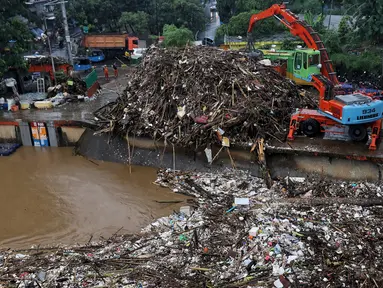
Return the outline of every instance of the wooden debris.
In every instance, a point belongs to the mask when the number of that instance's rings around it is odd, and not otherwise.
[[[125,136],[127,132],[135,136],[148,137],[183,147],[203,149],[212,144],[222,145],[216,134],[217,129],[222,129],[225,137],[229,138],[231,145],[254,143],[257,138],[269,138],[271,134],[276,139],[285,140],[291,113],[298,107],[305,107],[305,98],[301,97],[295,85],[270,68],[259,64],[256,59],[249,58],[241,52],[225,51],[209,47],[189,47],[181,50],[171,50],[155,48],[149,50],[144,60],[122,95],[114,102],[107,105],[95,112],[99,126],[99,131]]]

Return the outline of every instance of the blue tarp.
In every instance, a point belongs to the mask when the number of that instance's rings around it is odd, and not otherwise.
[[[14,153],[21,145],[17,143],[0,143],[0,156],[8,156]]]

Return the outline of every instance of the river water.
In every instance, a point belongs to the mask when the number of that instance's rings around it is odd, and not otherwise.
[[[22,147],[11,156],[0,158],[0,248],[11,247],[11,248],[28,247],[32,245],[42,245],[80,243],[87,242],[93,234],[93,240],[97,240],[100,236],[109,237],[122,227],[121,233],[135,233],[158,217],[169,215],[174,210],[185,204],[161,204],[155,201],[180,200],[186,200],[184,196],[175,194],[168,190],[151,184],[156,178],[156,169],[145,167],[132,167],[132,174],[126,165],[100,162],[91,162],[79,156],[72,156],[72,148],[51,148],[45,149],[29,147]]]

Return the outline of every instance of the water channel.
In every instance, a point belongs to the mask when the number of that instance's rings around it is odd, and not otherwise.
[[[72,148],[51,148],[45,149],[29,147],[22,147],[9,157],[0,157],[0,248],[11,248],[28,247],[32,245],[43,245],[79,243],[87,242],[92,235],[96,241],[100,236],[109,237],[122,227],[121,233],[135,233],[158,217],[169,215],[174,210],[178,209],[183,204],[161,204],[155,201],[180,200],[186,200],[184,196],[175,194],[168,190],[151,184],[156,178],[156,169],[147,167],[132,167],[131,175],[128,166],[114,163],[94,162],[89,161],[79,156],[72,156]]]

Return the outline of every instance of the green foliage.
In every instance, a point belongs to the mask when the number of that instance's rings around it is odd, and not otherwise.
[[[362,39],[369,41],[373,43],[383,43],[383,5],[382,0],[357,0],[356,2],[359,7],[356,14],[356,27],[358,28],[358,32]]]
[[[339,36],[337,32],[336,31],[328,30],[321,34],[322,41],[324,42],[326,48],[330,55],[334,54],[335,53],[341,53],[342,51],[342,49],[341,44],[339,40]]]
[[[199,1],[200,0],[175,0],[173,3],[173,13],[175,21],[169,23],[177,25],[179,27],[183,26],[189,29],[193,32],[202,31],[205,27],[205,16],[204,11]]]
[[[221,21],[225,23],[229,22],[230,18],[234,16],[244,12],[248,12],[252,10],[264,10],[277,3],[279,3],[282,1],[272,0],[217,0],[217,7],[220,17]]]
[[[254,14],[260,12],[258,11],[252,10],[254,11],[243,12],[231,18],[228,24],[221,25],[218,29],[216,37],[219,38],[226,34],[233,36],[246,36],[250,18]],[[284,27],[279,24],[274,18],[269,18],[271,19],[266,19],[256,24],[254,28],[252,33],[255,39],[262,36],[269,35],[272,33],[276,33],[285,31]]]
[[[107,31],[116,32],[120,32],[129,28],[135,32],[139,33],[146,32],[148,29],[150,33],[158,35],[162,31],[165,24],[174,24],[178,26],[184,26],[195,32],[204,28],[205,18],[203,7],[198,0],[127,0],[123,1],[107,0],[77,0],[75,1],[70,1],[68,7],[68,12],[71,17],[77,20],[80,24],[88,23],[94,27],[97,32]]]
[[[313,14],[317,15],[323,12],[323,9],[324,1],[320,0],[295,0],[292,5],[291,10],[295,12],[296,13],[305,13],[309,12]]]
[[[296,45],[293,40],[285,39],[282,44],[281,46],[281,50],[292,50],[296,49]]]
[[[0,77],[10,66],[18,68],[25,68],[25,63],[21,55],[28,46],[28,44],[32,37],[31,33],[26,25],[18,20],[15,16],[24,14],[26,11],[21,0],[0,0],[0,7],[7,7],[0,10]],[[12,46],[9,41],[11,40],[16,41]]]
[[[139,12],[123,12],[119,20],[119,25],[127,31],[129,31],[128,27],[130,27],[133,32],[133,33],[142,34],[148,31],[149,25],[148,26],[149,20],[149,15],[146,13],[142,11],[137,11]]]
[[[382,62],[381,55],[373,52],[367,52],[360,55],[355,55],[340,53],[331,54],[331,58],[335,66],[341,67],[341,66],[346,68],[348,72],[355,72],[360,73],[367,72],[377,74],[381,74],[381,68]]]
[[[165,25],[163,29],[164,41],[165,48],[166,47],[183,47],[194,40],[192,31],[187,28],[183,27],[179,28],[172,24],[173,25]]]
[[[307,11],[304,15],[304,19],[315,31],[319,33],[324,30],[324,24],[325,16],[324,14],[320,14],[316,16],[310,11]]]
[[[351,36],[352,31],[350,23],[350,16],[344,16],[342,18],[338,28],[338,33],[340,42],[343,43],[347,42],[347,41]]]
[[[124,9],[126,4],[121,1],[103,0],[77,0],[75,1],[70,1],[68,7],[68,12],[69,16],[75,19],[80,23],[84,24],[85,23],[92,24],[96,26],[98,31],[119,31],[119,25],[118,21],[120,18],[122,11],[126,11],[130,9]]]

